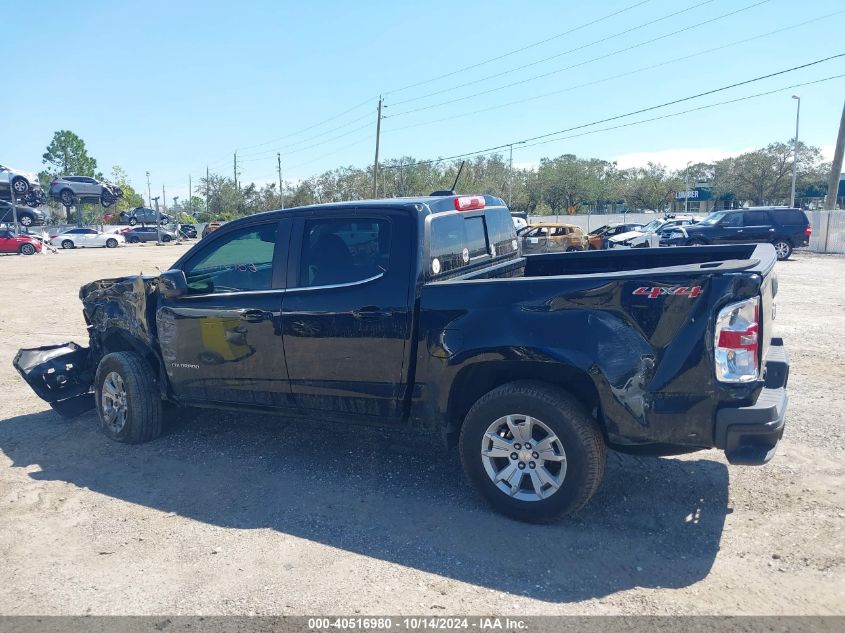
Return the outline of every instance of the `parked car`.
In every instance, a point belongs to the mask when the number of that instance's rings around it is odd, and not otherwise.
[[[633,231],[618,234],[607,239],[609,248],[636,248],[649,247],[656,248],[660,246],[660,242],[664,233],[668,236],[669,232],[678,227],[691,225],[701,219],[690,216],[670,219],[654,219],[641,228]]]
[[[16,194],[14,196],[16,202],[20,205],[32,207],[37,207],[47,202],[47,196],[41,188],[39,184],[34,184],[25,195],[21,196]],[[11,202],[13,194],[12,188],[0,186],[0,201],[7,201]]]
[[[0,229],[0,253],[18,253],[24,255],[31,255],[41,251],[42,247],[41,242],[26,234],[16,235],[10,231],[5,229]]]
[[[27,206],[15,205],[17,218],[21,226],[28,227],[32,226],[43,225],[45,221],[45,214],[40,210]],[[10,202],[0,200],[0,223],[13,223],[15,215]]]
[[[523,253],[570,252],[587,250],[588,244],[587,239],[581,227],[576,225],[557,223],[530,224],[526,229],[519,233],[522,246]]]
[[[134,226],[138,224],[156,224],[157,218],[160,223],[166,223],[170,221],[170,217],[166,214],[162,213],[150,208],[140,207],[123,212],[119,216],[121,222]]]
[[[59,200],[66,206],[73,206],[77,199],[83,201],[97,201],[104,207],[108,207],[124,195],[121,188],[116,185],[98,180],[92,177],[71,175],[58,177],[51,182],[49,190],[50,196]]]
[[[125,239],[123,235],[112,233],[105,233],[89,228],[73,228],[64,231],[56,235],[51,235],[49,240],[51,245],[67,249],[90,247],[100,247],[115,248],[121,244],[125,243]]]
[[[37,175],[32,172],[28,172],[21,170],[0,165],[0,187],[12,191],[17,198],[22,199],[32,189],[40,186]]]
[[[607,240],[611,237],[624,233],[641,229],[643,225],[638,223],[616,223],[614,224],[604,225],[592,231],[588,235],[589,250],[599,250],[607,248]]]
[[[159,234],[162,242],[168,242],[176,240],[176,234],[161,228],[159,230],[155,226],[151,227],[136,227],[123,234],[127,243],[136,243],[152,241],[157,241]]]
[[[202,232],[201,237],[204,238],[221,227],[222,223],[214,221],[206,223],[204,227]]]
[[[693,225],[679,228],[671,233],[665,241],[665,245],[692,245],[754,243],[772,243],[780,261],[789,258],[794,248],[807,246],[812,233],[811,225],[803,210],[789,207],[752,207],[743,209],[720,211],[712,213],[703,220]]]
[[[772,339],[775,252],[770,244],[676,249],[521,255],[507,206],[495,196],[442,196],[328,204],[256,214],[230,222],[194,246],[161,275],[109,278],[84,285],[80,291],[90,347],[69,343],[19,350],[13,364],[36,393],[67,416],[95,407],[101,430],[114,441],[142,443],[160,436],[167,404],[285,412],[395,427],[409,424],[458,448],[467,478],[494,508],[522,520],[544,520],[582,508],[600,485],[607,448],[667,455],[718,447],[732,464],[761,464],[771,459],[784,430],[789,362],[781,339]],[[389,451],[391,442],[376,442],[377,451]],[[321,441],[315,427],[309,441]]]

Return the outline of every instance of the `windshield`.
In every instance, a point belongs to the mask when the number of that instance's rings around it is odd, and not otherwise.
[[[697,224],[711,226],[716,224],[726,215],[725,211],[711,213]]]
[[[647,233],[650,232],[655,232],[664,222],[660,220],[653,220],[645,225],[642,229],[642,231]]]

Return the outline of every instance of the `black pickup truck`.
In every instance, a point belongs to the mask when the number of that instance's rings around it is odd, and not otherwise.
[[[606,448],[666,455],[717,447],[735,464],[763,464],[771,458],[783,431],[789,363],[781,340],[773,337],[776,254],[771,244],[521,255],[508,208],[496,197],[451,195],[331,204],[263,213],[228,223],[199,243],[157,278],[136,276],[95,281],[80,290],[91,346],[68,344],[21,350],[13,363],[37,394],[66,416],[95,406],[103,432],[117,441],[136,443],[155,439],[175,405],[259,410],[312,415],[340,423],[355,421],[414,425],[442,436],[448,445],[458,446],[467,477],[496,509],[521,519],[542,520],[581,508],[602,479]]]

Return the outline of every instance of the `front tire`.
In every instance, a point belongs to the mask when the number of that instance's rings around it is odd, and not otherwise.
[[[139,354],[132,352],[117,352],[103,356],[96,371],[95,386],[96,406],[101,429],[109,438],[119,442],[134,444],[150,441],[161,435],[162,427],[162,402],[159,396],[153,371]]]
[[[779,240],[775,242],[774,241],[773,245],[775,249],[778,261],[783,261],[788,259],[791,255],[793,250],[791,244],[787,241],[783,240]]]
[[[138,222],[136,218],[135,217],[131,217],[128,221],[128,224],[131,226],[136,226]]]
[[[60,193],[59,197],[62,204],[67,207],[70,207],[74,205],[74,195],[72,191],[68,189],[63,189]]]
[[[34,217],[28,214],[23,214],[19,216],[18,220],[21,226],[27,227],[31,227],[34,222]]]
[[[166,234],[161,237],[161,241],[164,243],[166,243],[170,242],[172,238],[168,235],[167,236]]]
[[[595,492],[603,476],[606,449],[603,437],[597,423],[577,400],[564,390],[538,382],[520,381],[500,386],[481,397],[469,411],[462,427],[459,446],[463,467],[468,478],[479,492],[494,509],[515,519],[533,522],[545,522],[562,515],[574,513],[583,507]]]
[[[101,196],[100,202],[103,207],[107,208],[112,205],[115,201],[115,197],[113,197],[110,193],[104,192]]]
[[[115,248],[119,245],[117,240],[113,238],[109,238],[106,242],[106,247],[109,248]]]
[[[36,251],[35,247],[31,244],[26,244],[21,245],[19,252],[23,255],[33,255]]]

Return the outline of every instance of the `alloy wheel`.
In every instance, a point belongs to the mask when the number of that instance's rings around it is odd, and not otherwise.
[[[490,479],[502,493],[521,501],[539,501],[548,498],[560,489],[566,474],[567,462],[563,444],[551,428],[537,418],[522,414],[511,414],[499,418],[490,425],[482,438],[481,455],[484,468]]]
[[[120,433],[123,429],[126,423],[128,411],[128,402],[126,390],[124,382],[121,376],[116,372],[110,372],[106,377],[103,383],[101,398],[101,407],[105,423],[114,434]]]

